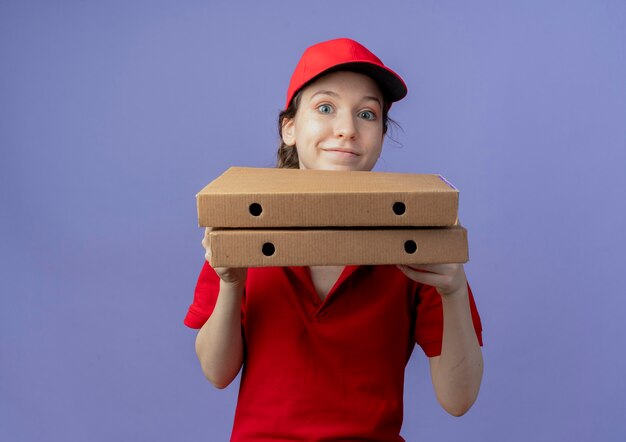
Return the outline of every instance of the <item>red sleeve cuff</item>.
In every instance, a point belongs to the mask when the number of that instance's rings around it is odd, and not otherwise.
[[[196,329],[200,329],[204,324],[208,318],[194,311],[192,307],[190,307],[184,320],[184,325],[191,328]]]
[[[439,341],[435,341],[424,343],[420,345],[426,356],[429,357],[439,356],[441,353],[442,342],[440,339]],[[483,344],[482,335],[482,330],[475,329],[476,336],[479,344],[482,348]]]

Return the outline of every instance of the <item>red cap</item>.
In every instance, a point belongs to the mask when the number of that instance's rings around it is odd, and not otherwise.
[[[295,94],[306,85],[324,74],[335,71],[346,70],[365,74],[377,82],[385,98],[389,103],[401,100],[407,93],[407,88],[401,77],[393,71],[385,66],[380,59],[365,47],[356,41],[346,38],[340,38],[319,43],[307,48],[299,61],[291,78],[287,93],[286,108],[288,107]]]

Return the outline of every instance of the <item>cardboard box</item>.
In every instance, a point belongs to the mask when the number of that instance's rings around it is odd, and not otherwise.
[[[237,230],[233,229],[215,230],[210,233],[211,263],[212,267],[249,267],[282,266],[407,264],[434,263],[465,263],[468,259],[467,231],[461,225],[447,228],[378,229],[263,229]]]
[[[452,226],[457,221],[458,191],[440,175],[286,169],[272,168],[250,168],[232,167],[197,194],[199,226],[205,227],[252,228],[281,227],[402,226]]]

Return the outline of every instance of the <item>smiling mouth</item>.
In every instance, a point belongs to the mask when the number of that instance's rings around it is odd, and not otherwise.
[[[359,156],[359,154],[353,151],[347,149],[335,148],[326,148],[321,150],[324,150],[322,151],[336,153],[347,156]]]

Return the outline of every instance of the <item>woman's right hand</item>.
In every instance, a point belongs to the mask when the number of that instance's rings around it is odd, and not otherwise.
[[[236,285],[244,285],[247,277],[247,268],[240,268],[218,267],[213,269],[224,283]],[[205,232],[202,244],[205,249],[205,258],[210,266],[210,261],[211,255],[209,235],[213,229],[209,227],[205,229]]]

